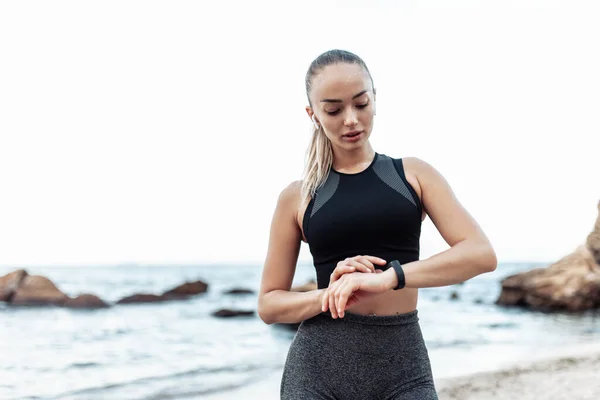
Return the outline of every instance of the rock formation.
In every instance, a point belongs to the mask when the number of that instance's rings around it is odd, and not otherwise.
[[[565,310],[570,311],[581,311],[594,308],[600,308],[600,202],[598,208],[599,214],[593,230],[589,235],[585,244],[581,245],[572,253],[562,258],[555,263],[546,268],[540,268],[507,277],[502,282],[502,291],[496,303],[500,305],[511,306],[523,306],[538,310],[545,311]]]
[[[0,301],[16,306],[59,306],[71,308],[80,308],[89,309],[110,307],[107,303],[95,295],[91,294],[81,294],[73,299],[64,293],[48,278],[36,275],[30,275],[24,270],[17,270],[0,277]],[[152,303],[173,300],[187,299],[191,296],[206,292],[208,287],[207,283],[199,280],[192,282],[186,282],[171,289],[160,295],[143,293],[130,295],[120,300],[116,304],[147,303]]]

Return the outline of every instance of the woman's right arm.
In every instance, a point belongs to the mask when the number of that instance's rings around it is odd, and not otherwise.
[[[279,196],[271,224],[267,255],[263,270],[261,285],[258,300],[258,313],[261,319],[267,324],[280,323],[297,323],[321,313],[322,301],[326,289],[319,289],[306,292],[290,292],[292,284],[301,243],[302,234],[297,219],[297,214],[300,203],[300,197],[301,181],[296,181],[284,189]]]

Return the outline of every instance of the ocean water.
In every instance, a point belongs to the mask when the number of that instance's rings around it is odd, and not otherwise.
[[[122,305],[100,310],[72,310],[54,307],[36,308],[14,308],[0,302],[0,399],[52,399],[75,400],[114,399],[172,399],[201,398],[203,394],[223,392],[252,383],[282,368],[294,331],[278,325],[267,326],[257,316],[223,319],[212,317],[211,313],[221,308],[256,310],[257,296],[262,271],[259,265],[222,266],[221,265],[185,266],[46,267],[27,269],[30,274],[40,274],[52,279],[66,294],[94,293],[110,303],[137,292],[160,293],[187,280],[201,279],[209,284],[208,292],[184,301],[138,305]],[[577,314],[548,314],[495,306],[494,302],[500,293],[500,281],[504,276],[543,265],[529,264],[501,264],[495,272],[479,276],[461,285],[420,290],[419,317],[436,376],[449,376],[489,369],[530,357],[548,355],[566,346],[590,343],[600,340],[600,314],[594,311]],[[297,267],[294,284],[301,284],[314,277],[313,266],[302,264]],[[251,295],[224,295],[224,291],[234,288],[247,288],[256,291]],[[0,276],[14,269],[0,268]],[[458,299],[450,300],[452,292],[458,293]]]

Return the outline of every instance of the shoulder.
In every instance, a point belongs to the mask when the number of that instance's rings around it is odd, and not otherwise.
[[[301,210],[306,207],[306,202],[302,202],[301,194],[302,190],[303,182],[301,179],[290,183],[284,188],[281,191],[278,198],[276,210],[278,215],[282,216],[285,220],[292,221],[300,227],[302,224],[302,214]]]
[[[300,199],[301,191],[303,182],[301,180],[297,180],[290,183],[281,190],[279,197],[278,202],[286,204],[295,203],[297,204]]]
[[[425,170],[432,167],[425,161],[417,157],[401,157],[389,156],[382,153],[383,158],[387,159],[391,159],[395,164],[399,164],[405,168],[413,170]]]
[[[429,163],[417,157],[405,157],[397,159],[402,162],[403,166],[412,170],[416,172],[425,172],[428,170],[434,168]]]
[[[400,159],[405,170],[415,176],[419,180],[420,184],[422,180],[427,181],[433,179],[438,179],[443,178],[441,174],[433,165],[426,161],[417,157],[405,157]]]

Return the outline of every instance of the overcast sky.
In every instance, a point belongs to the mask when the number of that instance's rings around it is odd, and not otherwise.
[[[395,157],[417,156],[430,163],[446,177],[458,197],[489,235],[501,261],[554,261],[582,243],[593,226],[600,197],[600,8],[594,1],[392,1],[296,2],[294,6],[281,2],[117,1],[18,1],[0,3],[0,266],[48,265],[249,263],[260,264],[264,260],[272,214],[281,189],[301,175],[311,125],[305,113],[304,73],[314,57],[331,47],[354,51],[367,62],[377,86],[377,117],[371,141],[376,151]],[[428,219],[422,233],[422,258],[448,248]],[[305,243],[299,256],[303,262],[311,259]]]

